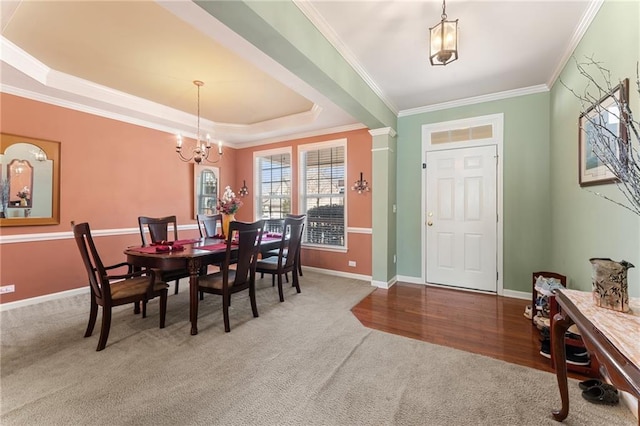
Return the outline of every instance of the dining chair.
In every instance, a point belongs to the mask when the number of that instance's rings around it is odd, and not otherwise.
[[[256,266],[256,271],[262,273],[272,274],[272,286],[277,275],[278,289],[280,302],[284,302],[284,297],[282,283],[282,276],[290,272],[292,273],[292,284],[296,289],[297,293],[301,292],[299,284],[297,259],[300,248],[304,226],[305,217],[286,217],[284,220],[284,225],[281,242],[278,251],[278,256],[273,256],[259,261]]]
[[[225,332],[230,332],[229,308],[232,294],[248,289],[253,316],[259,317],[256,300],[255,283],[256,264],[260,249],[264,224],[261,220],[253,223],[247,223],[235,221],[231,221],[226,242],[226,254],[220,271],[215,273],[200,277],[198,281],[198,290],[204,292],[222,296],[224,324]],[[235,259],[235,269],[229,269],[234,257]],[[237,240],[232,239],[232,235],[238,235]],[[231,248],[237,244],[237,252]]]
[[[109,334],[113,307],[130,303],[142,303],[142,317],[146,318],[146,309],[148,300],[160,296],[160,329],[165,327],[168,286],[165,282],[157,280],[155,272],[151,270],[143,270],[132,272],[130,267],[127,274],[120,274],[108,275],[108,271],[131,266],[126,262],[104,267],[94,243],[88,222],[76,224],[72,223],[73,233],[89,278],[91,295],[91,301],[89,321],[84,337],[91,336],[96,322],[98,306],[102,306],[102,318],[101,331],[96,351],[104,350]]]
[[[206,237],[214,237],[215,235],[219,235],[222,231],[222,214],[209,215],[201,214],[197,214],[197,222],[200,235],[201,238]],[[220,232],[217,231],[219,226]]]
[[[173,234],[171,240],[174,241],[178,240],[177,221],[176,216],[156,217],[138,216],[139,227],[142,243],[145,246],[152,244],[170,240],[169,235],[169,225],[173,226]],[[156,270],[156,273],[161,281],[168,282],[175,281],[174,295],[179,293],[179,280],[190,276],[189,272],[186,268],[177,270],[163,271]],[[149,239],[147,239],[147,232],[149,235]]]
[[[301,249],[297,252],[297,257],[296,262],[299,276],[303,276],[302,267],[300,258],[301,254]],[[264,259],[265,258],[273,256],[278,256],[279,252],[279,249],[274,249],[262,254]],[[286,217],[297,218],[301,218],[306,219],[306,214],[297,215],[291,214],[287,214]],[[288,249],[286,247],[283,252],[285,257],[287,256]],[[285,278],[288,283],[288,274],[285,274]],[[283,224],[284,226],[284,220],[280,219]],[[261,278],[265,275],[261,274]],[[303,231],[304,229],[304,223],[303,225]],[[280,229],[284,228],[282,226]]]

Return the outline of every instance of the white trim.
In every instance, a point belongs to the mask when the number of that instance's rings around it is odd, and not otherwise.
[[[326,269],[308,266],[303,266],[303,271],[307,270],[324,274],[334,276],[347,278],[360,280],[365,281],[370,281],[372,276],[367,275],[351,273],[347,272]]]
[[[532,297],[532,296],[531,292],[525,292],[512,290],[504,289],[502,295],[504,297],[514,298],[519,299],[531,301]]]
[[[27,234],[5,235],[0,235],[0,244],[25,243],[43,241],[51,241],[55,240],[74,239],[73,232],[70,231],[66,232],[44,233]],[[139,228],[134,228],[105,229],[91,230],[92,237],[116,236],[134,234],[139,234]],[[196,224],[191,224],[187,225],[178,225],[178,230],[187,230],[198,229]],[[168,230],[174,230],[171,225]]]
[[[298,211],[306,213],[305,203],[306,195],[306,168],[304,158],[305,154],[309,151],[323,149],[329,149],[335,147],[342,147],[344,151],[345,184],[351,180],[348,175],[347,169],[348,161],[348,138],[339,138],[335,139],[298,145],[297,149],[298,161]],[[347,225],[348,221],[348,195],[345,186],[345,191],[342,195],[344,203],[344,246],[340,247],[303,243],[301,244],[304,248],[346,253],[348,250],[348,229]]]
[[[236,142],[233,146],[238,149],[248,148],[281,142],[285,142],[294,140],[319,136],[326,136],[331,134],[349,132],[368,128],[361,123],[356,123],[354,124],[340,126],[305,132],[295,133],[289,134],[285,136],[271,138],[247,142]]]
[[[393,128],[389,127],[384,127],[386,128],[381,128],[373,129],[369,130],[370,135],[373,136],[386,136],[395,137],[397,134],[395,130]]]
[[[441,150],[464,146],[469,147],[488,145],[496,145],[498,159],[496,190],[497,203],[496,210],[498,216],[496,234],[497,241],[496,248],[496,264],[498,276],[496,294],[502,295],[504,291],[503,282],[504,271],[503,260],[503,228],[504,224],[503,199],[503,174],[504,117],[503,113],[494,114],[444,122],[423,125],[421,135],[422,163],[426,163],[426,153],[430,151]],[[447,129],[455,129],[480,126],[489,124],[493,127],[492,138],[468,142],[468,144],[460,143],[444,143],[433,147],[430,143],[430,134],[434,131],[441,131]],[[425,170],[423,169],[421,184],[421,271],[423,282],[426,282],[426,262],[425,258],[426,248],[426,176]]]
[[[599,10],[604,2],[604,0],[591,0],[590,4],[583,16],[582,16],[581,20],[563,54],[562,57],[548,81],[547,86],[552,88],[570,58],[585,34]]]
[[[425,285],[424,279],[421,277],[406,276],[402,275],[398,275],[397,278],[398,282],[405,283],[416,284]]]
[[[375,280],[371,280],[371,285],[379,288],[388,289],[390,288],[398,282],[397,277],[394,276],[389,280],[387,282]]]
[[[315,8],[310,1],[293,0],[293,2],[327,40],[339,53],[344,59],[356,72],[388,108],[397,116],[398,108],[385,94],[377,85],[374,79],[370,77],[363,66],[359,62],[357,58],[341,40],[332,28]]]
[[[60,299],[78,295],[88,294],[90,293],[89,286],[74,289],[31,298],[10,302],[0,304],[0,312],[41,303]]]
[[[348,233],[363,234],[372,234],[372,228],[365,228],[351,227],[347,227],[347,231]]]
[[[402,117],[454,108],[464,106],[477,104],[504,99],[521,96],[545,92],[549,92],[549,87],[546,85],[539,85],[529,87],[500,92],[452,101],[404,110],[399,112],[398,117]]]
[[[387,151],[394,152],[392,148],[388,147],[383,147],[379,148],[375,148],[371,149],[372,152]]]

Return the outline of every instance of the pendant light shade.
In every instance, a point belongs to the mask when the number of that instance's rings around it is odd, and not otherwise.
[[[445,65],[458,59],[458,20],[452,21],[447,20],[445,0],[443,0],[441,20],[436,26],[430,28],[430,61],[432,65]]]

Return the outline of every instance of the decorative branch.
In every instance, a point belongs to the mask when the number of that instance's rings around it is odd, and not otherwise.
[[[582,94],[578,93],[569,87],[561,80],[561,84],[566,88],[580,101],[582,116],[590,126],[580,129],[587,133],[587,137],[592,143],[593,153],[611,172],[618,179],[616,183],[619,190],[623,193],[629,204],[624,204],[614,200],[598,192],[591,192],[605,199],[621,206],[640,216],[640,123],[634,120],[629,104],[628,89],[625,85],[628,80],[619,81],[617,85],[612,83],[611,72],[591,57],[587,57],[585,62],[580,62],[574,57],[578,71],[588,82]],[[603,118],[608,115],[620,121],[619,133],[606,126],[608,122]],[[610,95],[615,104],[607,108],[600,103]],[[637,64],[636,75],[636,86],[640,96],[640,72]],[[621,97],[611,96],[619,88]]]

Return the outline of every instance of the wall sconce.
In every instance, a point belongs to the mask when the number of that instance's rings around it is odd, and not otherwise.
[[[244,179],[243,181],[243,185],[239,190],[239,195],[240,197],[244,197],[248,195],[249,193],[248,189],[246,185],[246,181]]]
[[[430,59],[431,65],[445,65],[458,59],[458,20],[452,21],[447,21],[445,0],[443,0],[441,20],[436,26],[429,28],[430,32]]]
[[[355,191],[357,191],[360,195],[364,192],[368,192],[371,190],[367,181],[363,179],[363,174],[364,173],[360,172],[360,179],[355,181],[353,186],[350,188]]]

